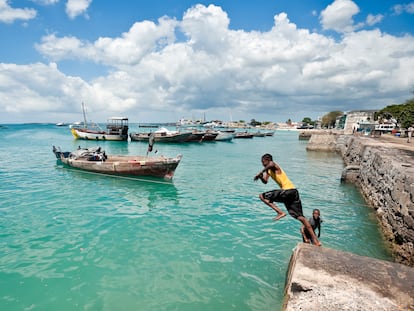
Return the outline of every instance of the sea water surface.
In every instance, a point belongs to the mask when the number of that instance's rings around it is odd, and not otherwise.
[[[258,199],[258,194],[277,187],[272,181],[265,185],[253,181],[254,175],[262,168],[260,159],[263,153],[271,153],[300,191],[306,217],[310,217],[313,208],[320,208],[323,220],[321,238],[323,246],[381,259],[391,260],[384,243],[373,211],[368,208],[354,186],[339,183],[344,161],[334,153],[306,152],[306,141],[298,140],[298,132],[277,131],[274,137],[235,140],[231,142],[176,144],[155,144],[154,149],[167,156],[184,155],[172,182],[157,180],[132,180],[89,174],[64,168],[58,165],[51,150],[54,145],[70,151],[80,145],[84,147],[101,146],[109,154],[145,154],[147,145],[139,142],[103,142],[74,140],[68,128],[47,124],[26,124],[22,125],[4,125],[0,130],[0,310],[281,310],[286,272],[292,251],[301,240],[300,222],[288,216],[277,222],[273,221],[275,213]]]

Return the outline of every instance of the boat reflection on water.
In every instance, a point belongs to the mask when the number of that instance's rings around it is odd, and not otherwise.
[[[55,167],[60,170],[65,175],[64,179],[77,179],[77,183],[67,183],[65,187],[80,187],[85,188],[93,186],[93,192],[96,197],[101,197],[106,195],[99,189],[112,189],[119,192],[122,188],[120,199],[122,203],[113,202],[113,204],[105,205],[103,207],[113,215],[133,218],[167,206],[178,206],[179,204],[177,188],[171,180],[162,180],[152,177],[144,177],[136,178],[108,175],[102,178],[102,174],[98,174],[86,171],[82,171],[77,169],[63,169],[62,164]]]

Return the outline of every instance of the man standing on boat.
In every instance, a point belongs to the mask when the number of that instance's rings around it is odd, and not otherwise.
[[[283,202],[287,210],[292,217],[300,221],[310,233],[315,245],[320,246],[322,245],[316,236],[308,220],[303,215],[301,200],[298,192],[296,188],[279,165],[274,162],[271,154],[264,154],[261,160],[264,167],[254,178],[254,182],[259,179],[266,185],[270,176],[282,189],[278,189],[265,192],[259,195],[259,197],[263,202],[274,210],[279,215],[274,219],[278,220],[287,215],[282,210],[278,208],[274,202]]]

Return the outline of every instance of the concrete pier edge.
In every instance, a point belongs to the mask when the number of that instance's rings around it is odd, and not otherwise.
[[[414,310],[414,269],[401,264],[380,260],[322,247],[322,248],[307,244],[299,243],[292,254],[286,279],[285,298],[282,308],[284,311],[337,310],[385,310],[389,311],[398,310]]]

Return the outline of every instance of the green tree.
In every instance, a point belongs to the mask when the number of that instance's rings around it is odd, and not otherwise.
[[[337,117],[342,116],[344,113],[341,111],[333,111],[326,114],[322,117],[321,123],[322,127],[331,128],[335,126],[335,124]]]
[[[309,117],[304,117],[302,121],[302,124],[306,124],[314,126],[316,122],[317,121],[311,121],[313,120]]]
[[[252,126],[260,126],[262,123],[258,121],[254,120],[256,119],[251,119],[250,124]]]
[[[413,124],[414,124],[414,98],[407,100],[404,104],[396,105],[390,105],[382,109],[375,114],[375,119],[380,121],[387,120],[395,119],[399,125],[403,128],[407,128]]]

